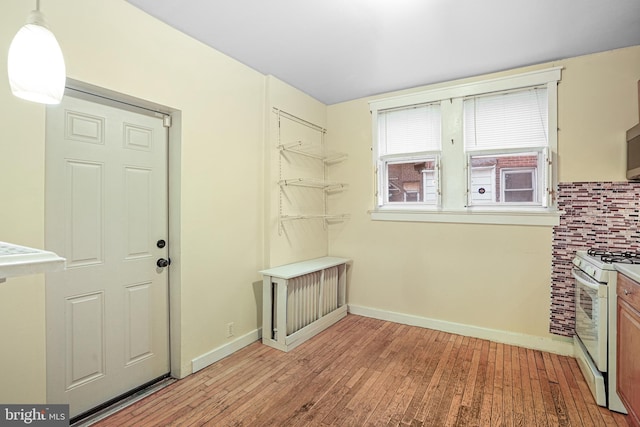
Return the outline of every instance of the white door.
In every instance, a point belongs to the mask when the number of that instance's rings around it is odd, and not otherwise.
[[[159,259],[168,259],[168,247],[157,241],[168,239],[167,131],[160,118],[141,114],[66,96],[62,104],[47,107],[46,144],[46,247],[67,258],[67,270],[46,276],[47,378],[47,402],[52,403],[69,403],[72,418],[103,403],[169,373],[168,271],[156,265]]]

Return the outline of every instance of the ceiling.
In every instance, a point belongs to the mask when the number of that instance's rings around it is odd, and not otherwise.
[[[328,105],[376,94],[628,46],[640,45],[640,0],[314,0],[126,0],[132,4],[181,31],[266,75],[271,74]]]

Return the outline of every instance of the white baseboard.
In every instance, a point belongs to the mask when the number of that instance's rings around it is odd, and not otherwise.
[[[498,342],[568,356],[574,356],[573,341],[569,338],[557,336],[542,337],[486,328],[411,315],[348,304],[349,313],[397,323],[426,328]]]
[[[193,359],[192,362],[192,374],[228,356],[260,339],[262,335],[262,329],[259,328],[232,341]]]

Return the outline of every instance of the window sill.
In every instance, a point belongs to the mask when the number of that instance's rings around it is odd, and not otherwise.
[[[467,210],[451,211],[435,210],[431,211],[421,210],[405,210],[377,209],[369,212],[373,221],[423,222],[454,223],[509,225],[544,226],[550,227],[559,225],[561,212],[557,211],[546,210],[538,212],[532,211],[525,211]]]

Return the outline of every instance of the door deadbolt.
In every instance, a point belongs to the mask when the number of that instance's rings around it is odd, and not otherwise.
[[[165,240],[161,239],[157,241],[157,247],[159,248],[163,248],[167,245],[166,244]]]

